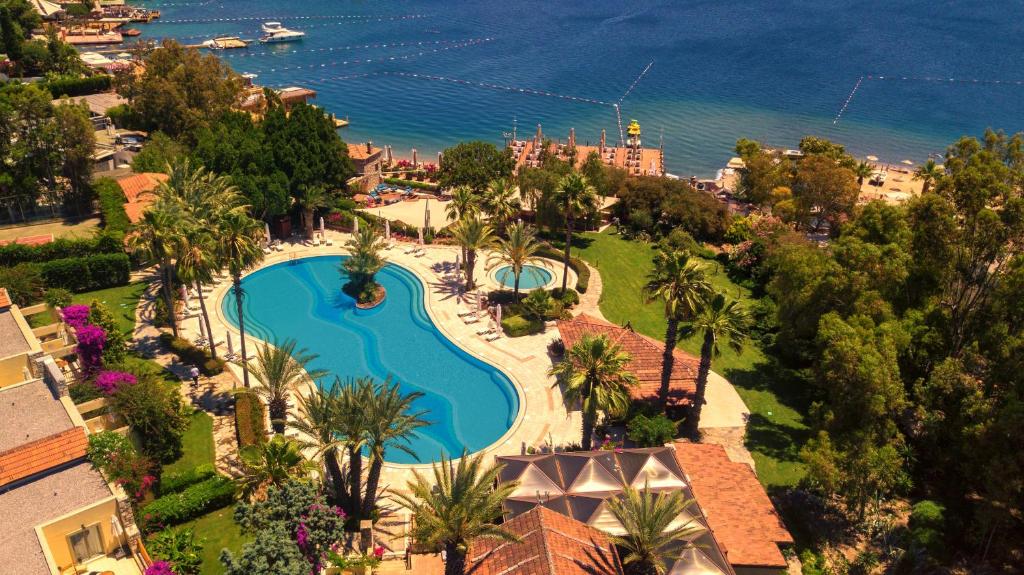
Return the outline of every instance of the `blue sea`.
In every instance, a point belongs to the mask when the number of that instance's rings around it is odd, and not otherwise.
[[[189,44],[226,34],[256,39],[261,21],[276,20],[308,34],[302,42],[269,46],[257,44],[221,54],[237,71],[257,73],[259,83],[276,87],[302,85],[318,90],[317,104],[352,122],[340,132],[345,140],[391,144],[398,155],[409,156],[415,147],[424,160],[457,141],[482,138],[501,144],[504,132],[533,133],[540,122],[549,136],[562,139],[575,126],[578,141],[596,141],[602,129],[618,140],[617,105],[623,122],[640,121],[646,146],[664,144],[668,171],[681,175],[710,176],[728,160],[737,137],[749,137],[777,146],[794,147],[803,135],[813,134],[839,141],[855,154],[921,162],[964,134],[980,135],[987,126],[1013,132],[1024,128],[1024,3],[1017,1],[983,2],[813,0],[737,1],[710,0],[548,1],[470,0],[209,0],[201,2],[146,0],[141,5],[162,9],[163,19],[141,27],[144,38],[175,37]]]

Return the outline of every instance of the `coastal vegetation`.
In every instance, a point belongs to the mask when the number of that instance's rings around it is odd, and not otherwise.
[[[358,304],[367,305],[374,305],[384,298],[384,288],[375,281],[376,274],[384,267],[386,261],[382,254],[385,244],[383,237],[372,226],[364,226],[345,243],[350,255],[341,264],[343,274],[347,275],[348,281],[343,287],[345,293],[356,300]]]

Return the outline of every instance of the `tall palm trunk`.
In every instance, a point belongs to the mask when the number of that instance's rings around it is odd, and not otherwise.
[[[593,382],[593,378],[588,378],[586,395],[581,398],[584,407],[582,414],[582,433],[581,446],[584,451],[590,451],[592,448],[592,442],[596,420],[596,404],[587,401],[592,393]]]
[[[307,238],[312,239],[314,234],[314,210],[311,208],[303,210],[303,215]]]
[[[445,566],[445,575],[464,575],[465,571],[465,551],[463,546],[453,542],[449,542],[445,544],[446,559]]]
[[[362,456],[360,450],[356,447],[351,445],[348,447],[349,467],[349,494],[348,499],[349,509],[347,510],[350,517],[358,517],[362,508],[362,491],[361,487],[362,471]]]
[[[269,411],[272,422],[272,428],[275,434],[283,435],[285,430],[285,425],[287,417],[287,404],[286,400],[275,400],[270,401]]]
[[[688,436],[694,441],[700,441],[699,422],[705,397],[715,338],[714,334],[709,331],[705,335],[701,350],[701,354],[696,385],[696,393],[686,423]]]
[[[376,502],[376,498],[383,462],[383,454],[373,454],[367,478],[365,496],[362,503],[361,510],[361,518],[367,518],[371,517]]]
[[[179,336],[173,293],[173,288],[171,280],[171,273],[170,262],[165,261],[160,264],[160,270],[162,289],[167,311],[168,322],[175,337]]]
[[[202,287],[201,283],[197,281],[195,285],[197,290],[198,298],[200,305],[202,317],[206,329],[206,333],[208,338],[211,357],[216,360],[217,358],[216,346],[212,332],[211,324],[204,297],[202,291]]]
[[[670,388],[671,375],[674,367],[674,351],[677,343],[678,335],[678,319],[674,317],[669,317],[666,331],[662,362],[662,369],[659,393],[659,400],[663,412],[667,411]]]
[[[331,485],[333,489],[334,493],[335,504],[339,505],[340,507],[345,508],[347,504],[347,498],[345,486],[345,482],[338,459],[336,448],[333,447],[324,453],[324,457]]]
[[[515,274],[514,283],[514,301],[519,304],[519,291],[521,270]]]
[[[243,373],[243,384],[246,389],[250,387],[248,370],[246,366],[247,358],[243,306],[243,293],[241,285],[241,274],[235,274],[233,277],[233,288],[236,302],[240,339],[241,365]]]
[[[564,263],[562,285],[562,293],[565,293],[567,286],[568,268],[569,270],[571,242],[573,233],[573,218],[571,212],[570,212],[566,220],[566,234],[564,254],[563,263]]]
[[[466,253],[466,290],[469,291],[475,287],[473,276],[474,272],[476,255],[476,250],[470,248]]]

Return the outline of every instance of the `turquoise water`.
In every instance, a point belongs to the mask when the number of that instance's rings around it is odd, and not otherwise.
[[[511,381],[500,370],[466,353],[446,338],[431,321],[424,307],[424,285],[409,270],[388,264],[376,277],[388,292],[383,304],[372,310],[356,310],[353,300],[340,290],[344,282],[338,266],[346,256],[321,256],[277,264],[255,272],[243,279],[246,331],[266,341],[296,339],[300,347],[320,356],[309,365],[327,370],[333,375],[324,381],[331,382],[334,374],[343,378],[369,375],[380,380],[391,374],[405,393],[419,391],[425,394],[414,406],[427,411],[431,426],[420,429],[410,445],[420,460],[396,449],[387,450],[386,460],[398,463],[425,463],[439,460],[441,454],[459,456],[465,447],[472,453],[493,444],[512,426],[519,409],[519,398]],[[238,326],[233,293],[223,299],[222,308],[229,321]]]
[[[531,134],[539,122],[551,136],[564,138],[573,126],[580,141],[596,141],[603,127],[611,137],[619,131],[613,104],[621,102],[623,120],[638,119],[648,144],[657,145],[663,133],[669,172],[707,176],[725,164],[737,137],[745,136],[792,148],[803,135],[814,134],[844,142],[853,152],[897,163],[906,157],[919,163],[963,134],[979,134],[988,126],[1014,131],[1024,128],[1024,61],[1024,3],[851,0],[740,2],[733,0],[593,0],[586,2],[478,0],[305,0],[299,3],[282,0],[140,0],[163,11],[163,21],[139,26],[145,38],[173,36],[194,44],[222,33],[256,38],[261,20],[279,20],[308,34],[300,43],[225,52],[223,56],[239,71],[258,73],[258,81],[271,86],[306,85],[319,91],[318,104],[353,123],[340,133],[348,140],[390,144],[404,157],[417,147],[421,158],[433,158],[437,150],[460,140],[481,138],[498,143],[517,119],[519,131]],[[860,77],[865,77],[838,122],[833,122]],[[654,64],[624,99],[626,92],[650,61]]]
[[[524,265],[520,277],[519,288],[522,290],[529,290],[547,285],[553,279],[553,274],[548,270],[538,266],[530,265]],[[514,287],[515,281],[515,276],[511,266],[503,266],[496,271],[495,278],[499,283],[506,287],[510,288]]]

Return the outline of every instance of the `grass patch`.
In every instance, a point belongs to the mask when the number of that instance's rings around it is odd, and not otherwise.
[[[135,327],[135,314],[138,304],[147,284],[143,282],[139,282],[117,287],[76,294],[72,297],[72,304],[90,305],[94,300],[98,300],[110,309],[120,329],[127,334],[131,334]]]
[[[250,539],[241,532],[240,528],[233,520],[234,504],[203,516],[182,526],[193,528],[196,536],[203,541],[201,575],[219,575],[225,572],[225,568],[219,561],[221,550],[226,548],[233,552],[239,552],[243,544]]]
[[[182,438],[183,453],[179,459],[163,467],[163,473],[182,472],[203,464],[213,464],[215,460],[215,455],[213,437],[213,418],[203,411],[196,411],[190,417],[189,425]]]
[[[740,354],[723,345],[722,355],[713,360],[713,369],[728,379],[751,411],[751,420],[748,427],[747,444],[755,460],[759,478],[766,487],[794,486],[806,472],[797,454],[810,433],[804,421],[806,404],[796,379],[761,349],[759,343],[750,341]],[[618,324],[630,323],[635,330],[663,341],[667,324],[658,303],[645,304],[640,295],[647,275],[652,269],[655,249],[652,245],[624,240],[610,228],[603,233],[583,233],[574,243],[574,253],[600,271],[603,287],[599,308],[608,320]],[[730,280],[721,265],[713,260],[702,260],[709,280],[716,289],[747,304],[752,304],[749,290],[737,285]],[[700,352],[700,338],[692,337],[679,342],[679,347],[695,356]]]

